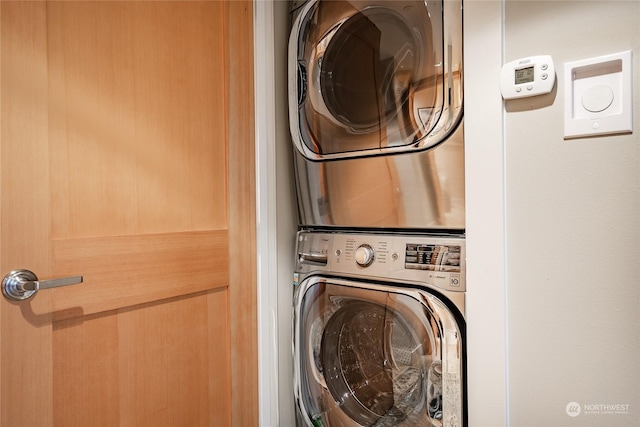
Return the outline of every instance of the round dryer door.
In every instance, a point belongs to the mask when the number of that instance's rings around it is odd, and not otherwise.
[[[289,46],[290,117],[294,142],[303,154],[312,159],[353,157],[419,149],[439,144],[455,127],[462,116],[462,20],[461,1],[325,1],[311,0],[297,11]]]
[[[436,296],[421,290],[316,278],[302,283],[296,293],[296,306],[294,346],[295,360],[295,388],[299,420],[310,426],[464,426],[463,347],[463,334],[454,308],[450,309]]]

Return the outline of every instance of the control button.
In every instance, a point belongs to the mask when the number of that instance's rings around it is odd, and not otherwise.
[[[521,92],[522,88],[520,87],[516,87],[516,92],[519,92],[517,93]]]
[[[391,256],[391,257],[393,261],[397,261],[399,257],[397,253],[393,253]]]
[[[541,67],[542,70],[546,70],[548,69],[548,65],[546,64],[542,64]]]
[[[542,81],[543,80],[546,80],[548,78],[548,74],[547,73],[543,73],[541,76]]]
[[[529,91],[533,90],[533,86],[531,85],[529,85],[525,88]]]
[[[364,244],[360,246],[355,250],[355,257],[356,263],[360,266],[365,267],[370,265],[373,261],[375,257],[375,253],[373,248],[369,244]]]

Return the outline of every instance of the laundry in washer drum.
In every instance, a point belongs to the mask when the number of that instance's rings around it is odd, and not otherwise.
[[[354,301],[346,304],[330,318],[325,327],[321,342],[320,363],[323,367],[326,384],[336,402],[351,419],[364,426],[441,425],[442,412],[442,377],[440,360],[432,360],[430,344],[433,340],[428,337],[422,337],[398,314],[381,305],[358,301]],[[424,419],[427,414],[429,419]]]

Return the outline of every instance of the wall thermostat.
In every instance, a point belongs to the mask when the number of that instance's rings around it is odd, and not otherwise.
[[[502,96],[505,100],[517,98],[531,97],[548,93],[552,90],[556,79],[554,63],[550,55],[539,55],[520,59],[504,64],[501,70],[500,84]]]

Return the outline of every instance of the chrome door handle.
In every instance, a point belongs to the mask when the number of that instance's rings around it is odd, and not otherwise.
[[[2,291],[5,297],[10,300],[17,301],[25,300],[33,296],[38,290],[77,284],[83,283],[83,276],[74,276],[56,279],[44,280],[38,280],[37,276],[32,271],[22,269],[12,271],[5,276],[2,281]]]

